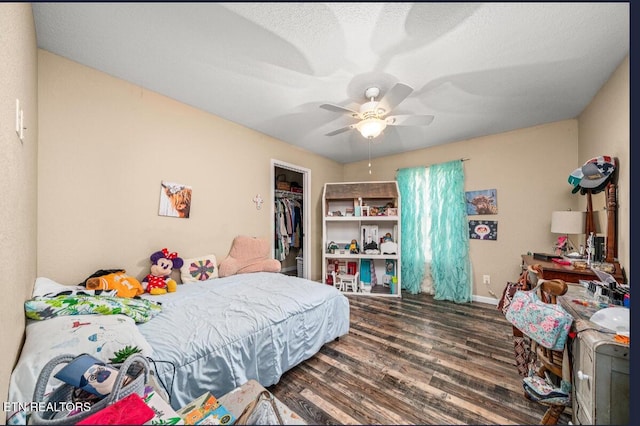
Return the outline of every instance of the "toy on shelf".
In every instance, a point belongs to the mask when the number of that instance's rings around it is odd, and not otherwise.
[[[377,242],[378,240],[378,225],[361,225],[361,234],[363,249],[364,254],[378,254],[380,253]]]
[[[367,243],[366,243],[363,248],[365,253],[368,254],[379,254],[378,246],[375,241],[371,241]]]
[[[398,252],[398,247],[397,243],[393,242],[392,236],[391,233],[386,233],[383,238],[383,241],[380,245],[380,250],[382,254],[397,254]]]

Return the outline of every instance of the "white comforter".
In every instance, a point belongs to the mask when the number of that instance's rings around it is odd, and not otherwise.
[[[333,287],[308,280],[276,273],[259,272],[179,285],[177,292],[159,296],[145,296],[162,303],[162,313],[146,323],[137,326],[154,350],[154,360],[172,362],[176,369],[172,389],[171,405],[177,410],[207,391],[218,397],[254,378],[265,387],[277,383],[284,372],[313,355],[326,343],[349,332],[349,303],[347,298]],[[170,385],[174,370],[166,363],[158,363],[160,378]]]

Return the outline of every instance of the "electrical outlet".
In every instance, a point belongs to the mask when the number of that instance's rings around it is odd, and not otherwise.
[[[483,275],[483,283],[486,284],[490,284],[490,275]]]

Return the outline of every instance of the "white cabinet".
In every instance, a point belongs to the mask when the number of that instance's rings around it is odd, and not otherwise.
[[[324,282],[335,285],[344,278],[347,284],[357,275],[357,286],[343,286],[342,290],[362,295],[401,297],[401,256],[400,195],[396,181],[325,183],[323,195],[323,249],[322,270]]]
[[[613,334],[598,331],[598,326],[589,320],[595,311],[593,307],[575,303],[574,300],[590,300],[592,296],[583,285],[569,283],[569,287],[566,294],[558,298],[559,302],[574,318],[572,330],[578,333],[570,345],[572,380],[572,424],[594,425],[603,424],[628,424],[630,417],[630,368],[629,363],[630,349],[629,344],[616,341]]]
[[[592,330],[580,332],[573,344],[573,423],[578,424],[628,424],[630,417],[629,413],[630,405],[629,370],[629,345],[619,344],[613,340],[611,334],[605,334]]]

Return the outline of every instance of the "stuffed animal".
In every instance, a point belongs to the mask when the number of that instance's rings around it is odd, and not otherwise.
[[[127,275],[125,270],[121,270],[121,271],[88,278],[85,282],[85,287],[89,290],[116,290],[118,297],[132,298],[144,293],[143,285],[135,278]]]
[[[143,279],[142,284],[147,292],[154,295],[164,294],[168,292],[175,292],[177,289],[177,282],[170,277],[173,269],[178,269],[182,267],[184,262],[182,258],[180,258],[176,252],[169,252],[167,248],[163,248],[162,250],[154,253],[149,257],[152,263],[150,270],[152,272]]]

